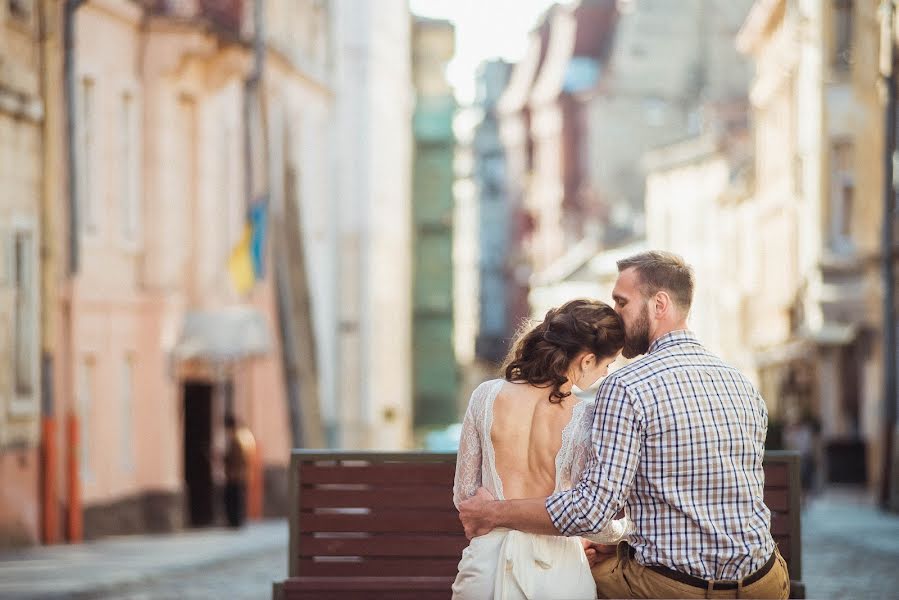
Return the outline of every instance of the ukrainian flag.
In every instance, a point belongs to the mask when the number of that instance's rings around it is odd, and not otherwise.
[[[255,274],[253,266],[253,260],[251,252],[252,228],[251,223],[246,223],[244,227],[244,231],[241,239],[233,249],[229,258],[228,267],[232,283],[239,294],[244,295],[251,291],[255,283]]]
[[[241,239],[233,249],[229,258],[228,267],[233,285],[239,294],[244,295],[251,291],[257,280],[261,280],[263,276],[267,214],[267,204],[266,199],[262,198],[253,203],[249,210]]]

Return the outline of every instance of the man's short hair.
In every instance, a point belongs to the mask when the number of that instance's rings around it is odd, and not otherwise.
[[[617,264],[619,273],[631,268],[635,269],[639,277],[641,292],[648,298],[661,290],[668,292],[674,301],[685,313],[689,312],[693,298],[694,282],[694,271],[679,255],[670,252],[653,250],[644,252],[619,260]]]

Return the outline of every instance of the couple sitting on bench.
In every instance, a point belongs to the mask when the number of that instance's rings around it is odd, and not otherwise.
[[[621,261],[613,296],[615,309],[599,301],[575,300],[548,312],[542,322],[521,334],[504,367],[504,378],[484,383],[472,395],[464,420],[456,468],[454,500],[470,543],[463,553],[453,588],[454,599],[503,598],[787,598],[791,579],[770,532],[771,514],[763,499],[763,460],[768,411],[759,393],[744,376],[704,348],[686,326],[693,293],[693,272],[678,256],[660,252],[647,252]],[[620,352],[627,358],[646,355],[604,378],[595,401],[577,401],[571,387],[587,389],[603,376]]]

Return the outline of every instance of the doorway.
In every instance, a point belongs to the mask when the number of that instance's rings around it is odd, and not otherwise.
[[[198,382],[186,382],[183,387],[184,407],[184,437],[183,441],[184,457],[184,473],[187,497],[187,524],[192,527],[210,526],[214,520],[214,491],[212,467],[212,410],[213,388],[211,384]]]

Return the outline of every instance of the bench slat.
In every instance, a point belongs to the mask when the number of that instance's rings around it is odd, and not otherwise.
[[[406,557],[446,557],[458,560],[469,541],[462,535],[435,535],[421,536],[399,535],[381,535],[360,539],[336,538],[319,538],[306,535],[300,537],[299,548],[301,557],[320,556]]]
[[[356,576],[348,577],[337,580],[331,577],[302,576],[288,579],[285,583],[285,588],[300,587],[307,590],[418,590],[449,589],[454,581],[454,577],[374,577]]]
[[[438,576],[455,577],[460,557],[439,559],[379,558],[370,558],[363,560],[350,562],[338,561],[318,561],[302,558],[298,561],[299,573],[311,576],[407,576]]]
[[[301,512],[299,516],[299,532],[347,532],[380,533],[401,532],[405,533],[458,534],[464,531],[455,511],[405,511],[372,511],[367,514],[317,514],[309,512]]]
[[[791,533],[791,523],[790,518],[788,515],[776,513],[772,513],[771,518],[771,532],[773,536],[789,536]]]
[[[444,486],[390,487],[371,487],[367,489],[325,489],[303,486],[300,495],[300,509],[319,508],[437,508],[449,511],[455,511],[452,499],[452,490]]]
[[[779,550],[785,560],[789,564],[792,554],[792,538],[789,535],[773,536]]]
[[[429,484],[434,485],[444,485],[450,494],[455,474],[455,464],[425,463],[404,464],[403,463],[360,466],[301,464],[299,477],[302,485],[315,483],[328,484],[360,484],[365,483],[383,485],[391,483],[399,483],[407,485]]]
[[[769,488],[785,488],[789,487],[789,464],[782,462],[774,462],[776,463],[764,464],[763,466],[765,477],[765,485],[766,493]]]
[[[764,502],[772,512],[783,513],[788,513],[790,510],[790,504],[789,493],[787,489],[768,489],[766,488],[764,492]]]
[[[290,588],[283,592],[282,600],[451,600],[451,592],[449,588],[438,591],[423,591],[419,590],[413,591],[388,590],[384,591],[373,590],[369,591],[343,590],[317,590],[310,592],[304,591],[300,588]]]

